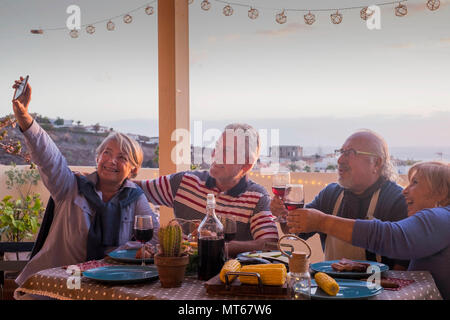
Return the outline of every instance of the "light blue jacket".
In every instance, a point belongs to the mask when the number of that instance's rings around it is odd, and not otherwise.
[[[76,177],[69,168],[65,159],[47,133],[34,121],[30,128],[23,133],[26,139],[27,147],[31,154],[32,161],[38,166],[42,180],[55,202],[54,218],[47,238],[41,250],[30,260],[16,280],[17,285],[23,284],[29,276],[41,270],[61,266],[65,266],[84,262],[86,258],[87,236],[94,213],[89,206],[87,200],[78,191]],[[151,243],[155,244],[158,242],[159,216],[152,211],[146,198],[143,193],[137,201],[128,206],[122,211],[119,235],[119,245],[123,245],[132,238],[134,215],[149,215],[153,216],[154,236]],[[138,187],[132,182],[127,180],[124,186],[134,188]],[[95,183],[97,175],[93,174],[86,177]],[[115,196],[111,201],[119,201]]]

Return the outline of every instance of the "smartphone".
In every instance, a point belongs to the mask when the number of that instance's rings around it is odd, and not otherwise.
[[[18,99],[21,95],[25,93],[27,87],[27,83],[29,78],[28,74],[25,79],[24,79],[16,90],[14,96],[14,100]]]

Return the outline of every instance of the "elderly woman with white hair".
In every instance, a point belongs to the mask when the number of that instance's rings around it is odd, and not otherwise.
[[[96,151],[97,171],[87,177],[75,175],[69,168],[65,159],[49,136],[28,113],[28,106],[31,100],[31,88],[28,83],[25,94],[13,101],[13,110],[30,152],[32,160],[37,165],[44,184],[50,192],[54,207],[48,233],[37,253],[30,260],[16,280],[20,286],[31,275],[41,270],[53,267],[71,265],[91,260],[102,259],[106,253],[116,247],[123,245],[132,238],[134,215],[148,215],[152,217],[155,236],[159,227],[159,218],[151,209],[142,190],[129,179],[135,177],[143,161],[143,153],[139,144],[128,136],[118,133],[111,134],[102,142]],[[152,239],[153,244],[158,241],[157,235]],[[19,80],[12,87],[17,88]]]
[[[315,209],[299,209],[289,213],[287,225],[291,232],[305,232],[318,231],[337,238],[352,245],[394,258],[411,260],[407,270],[425,270],[431,273],[444,299],[450,299],[450,279],[449,275],[450,265],[450,164],[445,162],[423,162],[412,166],[408,172],[409,184],[403,191],[408,207],[408,218],[397,222],[384,222],[377,220],[352,220],[325,214]]]

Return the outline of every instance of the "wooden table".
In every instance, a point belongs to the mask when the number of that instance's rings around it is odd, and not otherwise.
[[[162,288],[159,281],[125,285],[114,285],[101,283],[81,277],[78,288],[74,277],[66,269],[59,267],[40,271],[31,277],[20,287],[15,292],[15,298],[19,299],[23,294],[35,294],[62,300],[149,300],[154,299],[177,300],[232,300],[261,299],[261,297],[236,296],[224,295],[213,295],[207,294],[203,281],[197,280],[195,275],[187,276],[180,288]],[[426,271],[387,271],[385,275],[392,278],[398,278],[415,281],[397,291],[384,290],[378,295],[369,299],[378,300],[443,300],[430,273]]]

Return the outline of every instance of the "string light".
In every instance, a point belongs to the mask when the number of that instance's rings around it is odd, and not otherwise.
[[[123,19],[124,23],[129,24],[131,23],[133,19],[131,15],[128,14],[124,16]]]
[[[207,0],[203,0],[201,3],[201,8],[206,11],[210,10],[211,6],[211,3]]]
[[[74,29],[70,31],[69,34],[71,38],[78,38],[78,31],[75,29]]]
[[[147,15],[152,15],[154,12],[154,8],[151,6],[147,6],[145,9],[145,11]]]
[[[270,10],[279,12],[275,19],[278,24],[285,24],[287,21],[287,15],[289,11],[298,12],[305,12],[304,17],[305,24],[312,25],[316,20],[316,15],[312,12],[334,12],[329,15],[333,24],[340,24],[343,20],[343,15],[340,11],[358,9],[360,10],[360,16],[362,20],[367,20],[374,14],[374,10],[369,10],[367,6],[358,6],[338,8],[313,9],[307,8],[271,8],[258,6],[257,8],[244,3],[235,3],[224,0],[212,0],[214,1],[226,4],[222,11],[225,16],[230,16],[234,14],[234,8],[231,6],[251,8],[247,11],[249,19],[254,20],[259,17],[260,10]],[[122,18],[124,23],[129,24],[133,21],[132,12],[143,9],[148,16],[155,14],[155,8],[149,4],[157,2],[154,0],[149,3],[132,10],[127,13],[92,23],[82,25],[81,28],[85,27],[87,33],[92,35],[96,30],[95,25],[101,23],[106,23],[106,27],[108,31],[115,31],[115,24],[112,19]],[[401,3],[409,0],[391,2],[375,3],[376,6],[383,6],[397,4],[394,8],[394,12],[396,16],[401,17],[406,16],[408,11],[406,5]],[[440,8],[440,0],[426,0],[426,6],[430,11],[434,11]],[[42,34],[46,31],[66,30],[66,27],[60,27],[56,28],[42,28],[29,30],[33,34]],[[202,0],[201,5],[201,10],[208,11],[211,9],[211,2],[207,0]],[[72,38],[78,38],[79,34],[78,30],[70,30],[69,33]],[[194,0],[187,0],[189,5],[194,3]]]
[[[256,9],[251,7],[248,12],[248,17],[253,20],[255,20],[259,15],[259,11]]]
[[[276,17],[276,22],[280,24],[283,24],[287,22],[287,17],[285,13],[285,10],[281,11],[283,12],[277,14]]]
[[[429,10],[433,11],[437,10],[440,6],[440,1],[438,0],[428,0],[426,5]]]
[[[113,23],[110,19],[107,24],[106,27],[108,31],[113,31],[115,30],[115,26],[114,21]]]
[[[402,17],[407,15],[407,9],[406,5],[404,5],[400,3],[399,2],[398,6],[395,7],[395,15],[399,17]]]
[[[309,13],[304,15],[304,19],[306,24],[308,25],[312,25],[315,21],[316,20],[315,15],[310,12]]]
[[[223,14],[226,16],[230,16],[234,13],[234,9],[229,5],[228,5],[224,7],[223,10]]]
[[[343,19],[343,15],[337,11],[335,11],[337,12],[330,15],[332,23],[335,24],[339,24],[341,23]]]
[[[369,8],[367,7],[363,7],[365,8],[361,9],[360,14],[361,19],[365,21],[369,18],[374,14],[374,11],[373,10],[369,10]]]
[[[89,34],[93,34],[95,31],[95,27],[92,25],[88,25],[86,28],[86,32]]]

